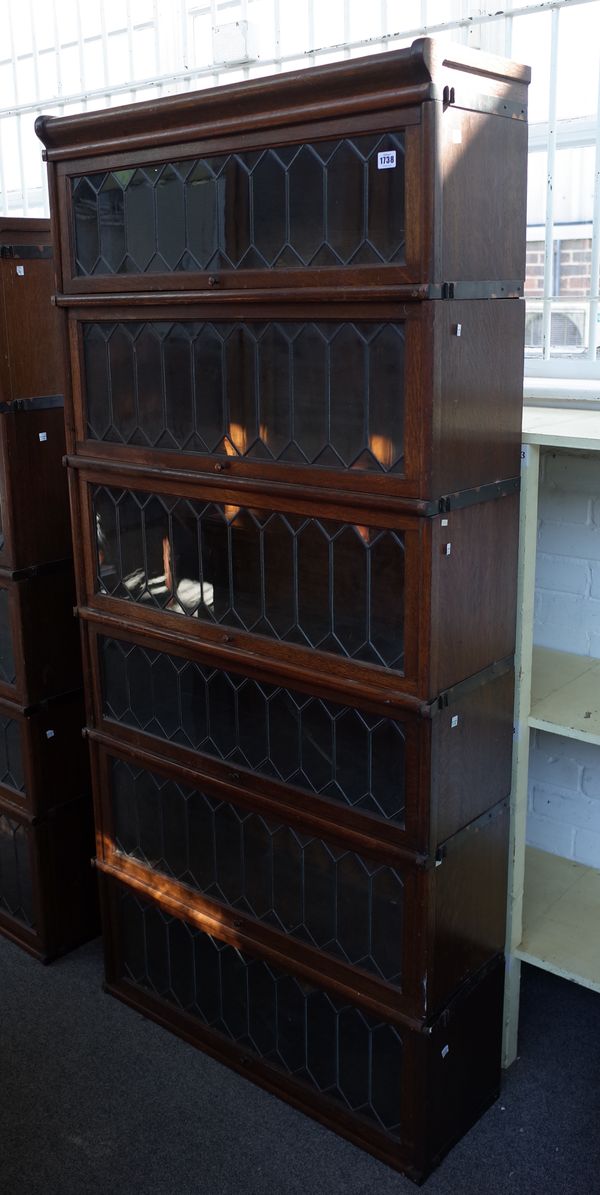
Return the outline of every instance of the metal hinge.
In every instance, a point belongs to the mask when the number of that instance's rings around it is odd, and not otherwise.
[[[0,248],[0,258],[5,259],[10,259],[15,257],[13,245],[2,245]]]

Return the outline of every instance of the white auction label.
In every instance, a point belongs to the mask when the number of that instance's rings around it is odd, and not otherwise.
[[[391,151],[386,151],[378,152],[378,170],[387,169],[392,169],[396,167],[396,150]]]

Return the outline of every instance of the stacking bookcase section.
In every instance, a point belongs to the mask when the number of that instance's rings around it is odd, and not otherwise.
[[[49,221],[0,219],[0,864],[0,931],[45,961],[69,949],[97,932],[97,902],[90,858],[94,846],[88,753],[80,732],[85,721],[82,687],[80,637],[73,610],[76,599],[67,485],[63,463],[65,447],[63,362],[60,343],[61,323],[52,304],[53,264]]]
[[[36,128],[53,168],[55,215],[60,222],[62,284],[68,294],[153,292],[157,290],[261,293],[296,288],[323,293],[347,285],[397,297],[453,297],[491,295],[523,294],[524,248],[527,67],[422,39],[406,50],[312,70],[309,81],[304,71],[169,99],[160,108],[160,117],[148,105],[135,105],[93,115],[37,119]]]
[[[315,819],[426,853],[508,795],[510,785],[513,673],[511,660],[502,662],[430,703],[392,702],[385,694],[365,696],[342,687],[331,689],[325,676],[303,684],[282,684],[263,663],[242,667],[235,655],[226,663],[185,642],[168,646],[156,635],[126,633],[112,625],[89,623],[87,652],[93,676],[94,725],[106,738],[146,750],[188,769],[244,789],[256,803],[264,798],[293,812],[309,811]]]
[[[60,561],[71,562],[72,550],[68,496],[62,465],[65,447],[63,400],[60,396],[0,405],[0,568],[18,571]]]
[[[65,804],[58,804],[40,820],[4,802],[3,789],[0,793],[0,932],[45,962],[79,945],[90,937],[97,922],[97,892],[90,861],[94,840],[91,802],[80,798]]]
[[[442,496],[445,508],[494,493],[494,483],[520,476],[524,303],[474,299],[467,301],[378,304],[312,305],[261,306],[248,317],[214,306],[138,310],[136,306],[71,313],[70,326],[76,390],[75,424],[78,447],[83,455],[134,465],[201,472],[231,486],[256,482],[282,487],[294,482],[308,488],[334,486],[340,501],[350,492],[368,503],[406,497],[425,514],[438,510]],[[482,487],[483,494],[464,494]]]
[[[56,312],[50,304],[53,278],[53,249],[49,220],[43,219],[0,217],[0,326],[2,330],[2,351],[0,355],[0,403],[4,404],[57,397],[63,394],[62,362],[60,344],[60,323]],[[47,454],[53,454],[53,444],[51,438]]]
[[[58,561],[56,565],[36,566],[18,573],[0,569],[0,697],[17,701],[24,707],[35,705],[47,698],[81,689],[81,663],[78,628],[73,615],[75,588],[71,562]]]
[[[242,777],[228,782],[168,762],[146,751],[127,747],[92,733],[100,852],[98,868],[150,893],[158,888],[190,911],[213,934],[225,925],[249,946],[283,952],[300,973],[313,978],[323,971],[337,988],[360,996],[369,1006],[384,1006],[424,1019],[439,1011],[460,985],[503,950],[505,926],[506,843],[508,830],[507,801],[503,801],[442,844],[434,856],[416,853],[367,832],[367,827],[329,823],[310,808],[286,806],[267,791],[259,798],[244,789]],[[414,941],[423,943],[419,955],[414,950]]]
[[[247,490],[243,494],[182,480],[168,487],[160,475],[132,486],[125,467],[119,472],[81,468],[79,503],[88,541],[96,542],[93,556],[87,560],[86,599],[88,606],[136,625],[161,628],[165,633],[266,657],[288,674],[313,676],[320,666],[333,678],[369,688],[383,688],[428,700],[514,651],[518,492],[510,481],[503,496],[428,518],[411,515],[366,512],[361,506],[339,508],[333,495],[329,504],[288,496],[287,500]],[[470,610],[468,635],[465,631],[465,612],[475,585],[478,597]]]
[[[77,593],[88,688],[87,705],[109,990],[420,1180],[493,1099],[498,1089],[512,734],[524,302],[527,67],[424,39],[394,53],[103,112],[37,120],[45,148],[57,242],[57,297],[70,354],[66,455],[75,528]]]
[[[85,720],[82,693],[77,692],[50,699],[29,711],[0,699],[0,798],[28,811],[32,815],[39,816],[56,806],[72,800],[89,788],[89,772],[86,748],[82,742],[81,729]]]
[[[147,893],[104,876],[101,889],[107,929],[105,944],[108,990],[151,1017],[421,1182],[450,1147],[498,1096],[504,960],[497,958],[461,989],[439,1017],[424,1024],[382,1009],[371,1009],[335,989],[324,974],[320,981],[299,977],[283,957],[266,950],[248,949],[225,927],[214,937],[165,892]],[[418,1081],[421,1099],[415,1101],[414,1088]]]

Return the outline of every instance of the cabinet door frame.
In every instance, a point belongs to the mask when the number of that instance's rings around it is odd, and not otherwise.
[[[72,364],[72,397],[74,420],[74,449],[81,458],[119,462],[123,468],[156,464],[161,469],[173,468],[193,474],[222,475],[245,484],[265,483],[273,487],[294,485],[325,490],[330,488],[341,494],[390,506],[393,500],[408,498],[417,509],[428,510],[432,502],[418,500],[430,486],[433,430],[434,378],[433,326],[435,314],[431,304],[375,304],[366,300],[344,305],[296,303],[283,309],[265,295],[262,305],[248,309],[199,301],[177,305],[160,295],[160,305],[136,306],[129,297],[107,305],[82,306],[79,302],[69,310],[68,322]],[[404,473],[258,460],[221,454],[159,449],[90,438],[87,432],[86,375],[83,341],[83,324],[143,323],[147,322],[248,324],[259,323],[403,324],[404,328],[404,379],[399,391],[404,408]]]
[[[395,295],[402,286],[406,297],[416,297],[415,288],[425,296],[424,278],[431,272],[429,268],[434,210],[431,189],[423,186],[423,173],[433,171],[433,131],[431,118],[422,114],[432,106],[399,107],[378,113],[374,120],[372,113],[287,124],[281,128],[255,129],[245,132],[241,146],[239,134],[208,136],[200,134],[195,140],[175,144],[55,162],[62,281],[65,294],[80,295],[139,293],[158,290],[177,292],[205,292],[214,295],[216,290],[226,298],[228,292],[239,292],[248,301],[273,288],[294,300],[300,287],[316,294],[342,294],[349,286],[374,288],[382,297]],[[161,165],[230,153],[282,147],[362,135],[374,135],[406,130],[405,161],[406,264],[324,267],[296,267],[237,270],[207,269],[196,272],[174,271],[168,273],[77,275],[71,180],[87,175]]]
[[[216,490],[197,482],[166,479],[159,470],[153,470],[137,483],[130,470],[116,471],[90,463],[77,471],[79,501],[82,521],[85,586],[82,597],[85,608],[101,616],[108,614],[140,630],[154,628],[175,641],[184,637],[188,642],[232,653],[262,657],[288,678],[299,676],[318,677],[325,667],[341,685],[345,682],[359,693],[379,690],[398,697],[402,694],[416,695],[421,692],[420,680],[427,672],[430,647],[427,614],[423,607],[428,606],[432,521],[404,515],[381,514],[367,522],[375,531],[386,530],[398,532],[404,539],[404,615],[403,622],[404,670],[394,672],[389,667],[239,629],[226,623],[214,623],[164,610],[146,608],[137,603],[98,593],[96,583],[96,533],[91,491],[94,485],[183,499],[187,498],[238,507],[243,497],[244,506],[270,513],[296,514],[318,520],[332,520],[342,525],[365,526],[365,508],[341,510],[335,505],[311,504],[294,495],[283,500],[268,493],[252,493],[249,489],[229,491],[224,487]]]

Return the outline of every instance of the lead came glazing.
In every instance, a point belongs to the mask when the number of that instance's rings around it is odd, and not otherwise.
[[[91,492],[97,539],[97,591],[112,597],[310,647],[403,671],[404,651],[404,533],[299,516],[98,486]]]
[[[175,323],[156,322],[84,323],[87,434],[90,439],[174,451],[205,453],[257,461],[404,474],[404,395],[405,339],[403,322],[388,323],[215,321],[202,323],[188,320]]]
[[[5,588],[0,588],[0,680],[10,685],[14,685],[16,681],[16,673],[12,640],[12,634],[10,622],[10,609],[9,590]]]
[[[152,868],[197,889],[209,898],[221,902],[400,986],[403,949],[403,881],[399,872],[237,806],[114,758],[111,762],[112,803],[116,849]]]
[[[121,890],[118,900],[123,955],[122,976],[191,1014],[212,1030],[236,1043],[239,1047],[373,1122],[392,1136],[400,1133],[403,1040],[399,1029],[343,1001],[223,942]]]
[[[25,780],[23,767],[21,727],[17,720],[6,717],[0,717],[0,783],[16,790],[21,793],[25,793]]]
[[[319,266],[373,265],[405,261],[404,134],[397,132],[279,147],[86,175],[72,179],[76,274],[81,275],[135,274]],[[378,171],[378,153],[396,150],[396,169]]]
[[[405,741],[402,726],[396,721],[264,683],[128,643],[101,637],[99,645],[103,676],[104,716],[118,723],[250,769],[283,782],[403,824],[405,804]]]
[[[6,912],[29,927],[33,927],[34,921],[32,882],[27,830],[24,825],[4,813],[0,813],[0,909]]]

